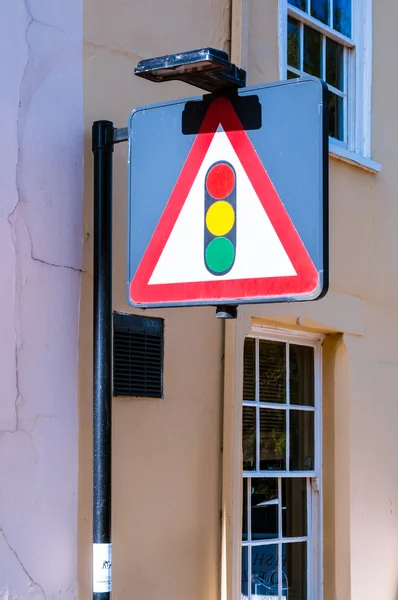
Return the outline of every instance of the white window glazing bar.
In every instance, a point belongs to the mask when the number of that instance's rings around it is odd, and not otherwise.
[[[285,424],[286,428],[286,448],[285,452],[286,460],[285,470],[289,472],[290,460],[290,413],[289,409],[290,403],[290,348],[289,343],[286,343],[286,403],[287,407]]]
[[[252,538],[251,533],[251,508],[252,504],[251,493],[251,478],[247,478],[247,499],[248,521],[248,570],[247,568],[248,576],[248,600],[252,599],[251,598],[251,593],[252,571],[252,556],[251,547],[252,549],[251,542]]]
[[[301,72],[304,70],[304,26],[303,22],[300,22],[300,30],[299,28],[300,33],[299,46],[300,50],[299,53],[299,68]]]
[[[322,46],[321,67],[321,79],[323,79],[326,83],[326,37],[324,34],[322,37]]]
[[[310,583],[314,580],[312,570],[313,558],[312,539],[313,535],[312,528],[312,521],[311,517],[312,513],[312,488],[311,481],[309,478],[306,480],[307,502],[307,534],[308,540],[306,549],[307,551],[306,555],[307,557],[307,590],[308,600],[314,600],[313,587]]]
[[[316,470],[304,471],[263,471],[244,471],[243,473],[244,477],[259,478],[275,478],[279,477],[286,478],[299,478],[316,477]]]
[[[267,546],[271,546],[276,544],[280,541],[276,538],[270,538],[272,539],[257,540],[249,542],[243,542],[241,546],[250,547]],[[301,536],[294,538],[284,538],[283,541],[284,544],[295,543],[300,543],[308,542],[309,538],[308,536]]]
[[[282,600],[282,545],[280,542],[282,539],[283,534],[282,529],[282,482],[281,478],[278,478],[278,531],[279,544],[278,545],[278,569],[277,567],[278,575],[278,600]]]
[[[271,403],[261,402],[258,403],[259,407],[267,409],[267,408],[277,410],[287,410],[287,405],[280,403]],[[291,404],[288,406],[292,409],[302,410],[304,411],[311,412],[315,411],[315,406],[301,405]],[[256,406],[256,403],[252,401],[243,401],[243,406],[252,408]]]
[[[260,416],[259,401],[260,397],[259,386],[260,375],[259,356],[259,340],[257,337],[255,345],[255,350],[256,358],[255,363],[256,367],[255,372],[255,383],[256,387],[255,391],[256,397],[256,435],[255,439],[256,443],[255,445],[256,449],[256,455],[255,459],[256,469],[258,472],[260,469]]]
[[[334,0],[330,0],[330,26],[332,30],[334,27]]]

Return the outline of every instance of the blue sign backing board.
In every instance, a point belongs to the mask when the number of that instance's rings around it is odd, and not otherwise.
[[[130,305],[141,308],[172,306],[234,304],[314,300],[321,298],[328,290],[328,157],[327,88],[323,82],[309,78],[241,89],[224,97],[204,96],[138,108],[132,112],[129,122],[127,299]]]

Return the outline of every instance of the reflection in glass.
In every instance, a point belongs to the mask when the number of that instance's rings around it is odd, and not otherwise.
[[[290,469],[294,471],[314,470],[314,412],[310,411],[290,410]]]
[[[275,543],[271,545],[255,546],[252,547],[252,600],[260,600],[265,597],[278,597],[278,547]]]
[[[302,537],[307,535],[307,480],[304,478],[293,478],[289,479],[282,479],[282,533],[283,537]]]
[[[334,0],[333,5],[333,28],[340,32],[348,37],[351,37],[351,0]]]
[[[344,126],[343,109],[344,111],[343,102],[343,98],[340,97],[329,91],[329,135],[334,138],[343,141],[344,139]]]
[[[307,346],[303,346],[291,344],[289,348],[290,378],[290,404],[297,405],[314,406],[314,348]]]
[[[304,71],[310,75],[317,77],[321,77],[321,34],[314,30],[306,26],[304,28]]]
[[[243,470],[254,470],[256,467],[256,408],[243,406],[242,425],[242,440],[243,462]]]
[[[243,491],[242,514],[242,540],[246,541],[248,538],[248,513],[247,508],[248,510],[247,501],[247,493],[248,479],[244,478],[243,481]]]
[[[293,6],[294,6],[304,11],[307,11],[307,0],[288,0],[288,3]]]
[[[283,544],[283,548],[282,552],[284,560],[283,570],[285,575],[285,580],[287,584],[288,588],[286,595],[289,600],[307,600],[307,547],[306,542],[298,542],[292,543]]]
[[[286,467],[286,411],[282,410],[264,409],[260,409],[260,470],[284,470]]]
[[[255,401],[255,338],[246,338],[244,345],[244,359],[243,382],[243,400]]]
[[[313,17],[326,24],[329,24],[329,0],[311,0],[311,14]]]
[[[331,85],[343,91],[344,85],[344,70],[343,66],[344,50],[343,46],[330,39],[326,39],[326,82]]]
[[[251,531],[253,540],[263,540],[278,537],[278,479],[261,479],[253,478],[251,481]]]
[[[242,600],[246,600],[248,597],[248,546],[242,548],[242,561],[241,584],[241,588]]]
[[[297,21],[289,17],[288,22],[288,64],[293,67],[298,69],[300,68],[299,59],[299,36],[300,30],[298,21]]]
[[[260,402],[286,403],[286,347],[285,343],[262,340],[259,341],[259,388]]]

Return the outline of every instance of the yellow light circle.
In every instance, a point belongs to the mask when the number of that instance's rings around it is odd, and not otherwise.
[[[206,225],[211,234],[218,236],[226,235],[233,227],[235,220],[235,213],[231,204],[225,201],[217,201],[211,205],[206,214]]]

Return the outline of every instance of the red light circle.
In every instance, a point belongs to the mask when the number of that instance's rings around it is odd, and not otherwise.
[[[223,163],[221,163],[214,166],[208,173],[206,181],[206,186],[209,193],[214,199],[222,199],[229,195],[232,191],[235,184],[235,175],[231,167]]]

